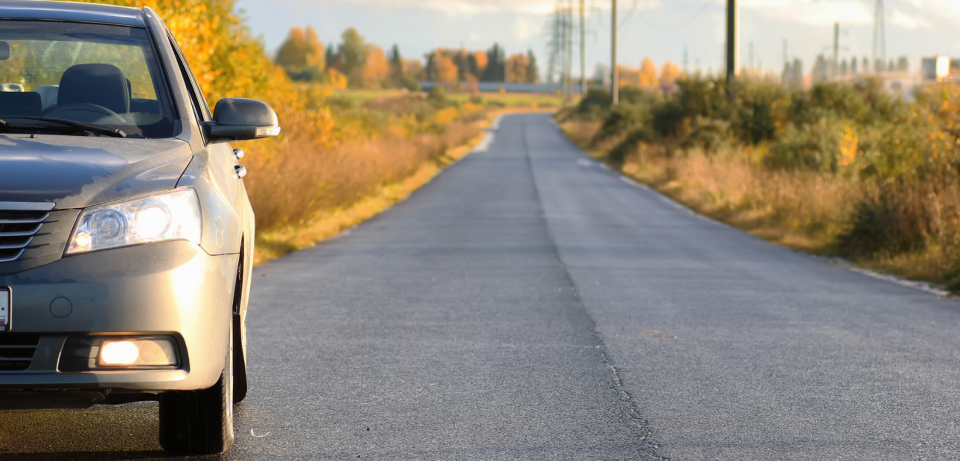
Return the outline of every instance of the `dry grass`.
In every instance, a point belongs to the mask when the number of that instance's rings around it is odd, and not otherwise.
[[[453,122],[441,134],[427,133],[406,137],[401,134],[389,134],[370,140],[355,140],[327,149],[317,149],[314,144],[294,138],[283,144],[275,155],[254,157],[247,166],[251,173],[246,182],[251,201],[256,212],[258,228],[265,229],[304,223],[317,210],[326,210],[349,205],[367,196],[378,188],[401,181],[414,173],[426,162],[439,160],[450,147],[462,144],[480,131],[478,125]]]

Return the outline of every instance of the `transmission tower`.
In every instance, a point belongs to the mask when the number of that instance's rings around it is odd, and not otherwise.
[[[885,22],[884,5],[883,0],[876,0],[875,9],[873,43],[873,60],[872,64],[875,72],[880,72],[881,67],[878,63],[877,57],[878,59],[877,49],[879,44],[881,52],[880,56],[882,60],[878,62],[886,63],[885,32]]]
[[[563,36],[564,32],[565,16],[558,4],[553,14],[549,25],[548,32],[549,36],[548,47],[549,54],[546,78],[548,83],[553,83],[559,81],[563,85],[564,63],[564,59],[565,55],[564,50],[565,41]],[[555,80],[558,76],[559,80]]]

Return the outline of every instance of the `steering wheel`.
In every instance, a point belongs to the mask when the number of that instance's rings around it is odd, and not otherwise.
[[[105,107],[90,103],[74,103],[56,107],[43,115],[44,116],[84,122],[97,123],[104,123],[124,125],[128,123],[115,112]]]

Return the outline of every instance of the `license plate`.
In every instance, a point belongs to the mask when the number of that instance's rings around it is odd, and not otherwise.
[[[7,288],[0,288],[0,332],[6,332],[10,330],[11,326],[12,300],[11,291]]]

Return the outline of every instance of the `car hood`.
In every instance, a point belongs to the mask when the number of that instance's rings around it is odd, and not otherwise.
[[[190,145],[180,140],[125,139],[102,137],[84,137],[57,135],[6,135],[0,135],[0,201],[27,202],[55,202],[56,209],[79,208],[125,198],[174,188],[192,157]]]

